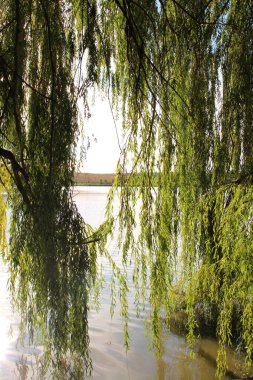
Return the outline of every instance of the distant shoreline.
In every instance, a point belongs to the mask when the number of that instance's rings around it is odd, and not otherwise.
[[[110,186],[114,183],[115,175],[116,174],[110,173],[75,173],[74,178],[73,178],[75,186]]]
[[[88,183],[74,182],[74,186],[85,186],[89,187],[90,186],[103,187],[107,186],[105,187],[111,187],[112,185],[113,184],[103,183]]]

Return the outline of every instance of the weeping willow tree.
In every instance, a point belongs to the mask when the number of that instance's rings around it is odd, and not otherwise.
[[[85,92],[85,86],[78,86],[74,70],[79,71],[81,58],[87,48],[91,52],[87,81],[95,81],[95,73],[93,64],[96,54],[92,21],[94,8],[83,2],[47,1],[6,1],[1,1],[0,83],[1,127],[0,147],[1,165],[1,181],[8,195],[8,203],[11,209],[9,250],[6,250],[6,243],[2,244],[11,274],[11,289],[15,302],[21,313],[23,328],[29,331],[29,335],[32,340],[35,326],[40,326],[46,342],[46,355],[50,356],[53,370],[58,371],[66,353],[71,353],[74,363],[69,371],[76,378],[81,378],[82,368],[89,371],[91,367],[88,348],[89,343],[87,318],[89,291],[95,281],[97,249],[95,250],[96,238],[81,218],[72,199],[70,190],[76,161],[75,148],[78,135],[78,121],[77,100],[80,92]]]
[[[154,345],[158,346],[161,313],[168,324],[173,311],[182,307],[188,315],[188,339],[193,345],[201,320],[212,327],[220,343],[218,358],[218,376],[224,372],[226,364],[226,345],[235,345],[246,353],[247,363],[251,366],[253,345],[253,255],[252,245],[253,139],[252,127],[253,87],[253,6],[250,1],[232,0],[64,0],[51,1],[47,0],[1,0],[0,21],[0,93],[1,115],[0,151],[1,161],[1,193],[7,191],[11,214],[10,239],[8,250],[5,240],[5,214],[1,210],[1,247],[10,268],[13,295],[21,311],[23,323],[32,335],[35,324],[43,325],[53,365],[57,368],[67,351],[73,354],[75,376],[81,378],[81,371],[90,368],[87,316],[89,295],[97,276],[96,259],[99,248],[99,233],[93,233],[81,218],[71,197],[71,185],[76,162],[75,148],[78,135],[78,98],[82,99],[87,110],[87,90],[96,85],[109,96],[116,111],[122,110],[124,140],[115,183],[109,198],[107,232],[113,231],[113,196],[120,197],[120,209],[116,219],[122,233],[123,265],[127,265],[133,257],[135,263],[134,278],[137,300],[146,299],[145,288],[150,287],[149,298],[152,308],[151,321]],[[141,232],[137,235],[133,229],[138,218]],[[126,295],[122,286],[122,301],[125,309]],[[1,206],[3,211],[6,200],[2,194]]]
[[[120,98],[123,110],[123,126],[125,133],[125,142],[118,168],[118,184],[125,182],[120,192],[121,208],[118,216],[121,230],[125,232],[123,243],[123,261],[127,264],[133,253],[135,264],[135,281],[138,299],[145,294],[145,289],[150,286],[149,299],[152,305],[151,321],[154,344],[159,349],[160,315],[169,323],[172,311],[182,308],[188,315],[188,340],[192,345],[203,324],[217,336],[220,346],[218,357],[218,376],[224,372],[226,367],[226,345],[234,345],[246,353],[247,364],[251,366],[253,345],[252,230],[252,73],[252,46],[253,8],[251,2],[235,1],[172,1],[110,2],[102,2],[101,14],[108,23],[107,28],[114,37],[113,61],[115,65],[103,83],[109,83],[114,101]],[[141,231],[137,239],[133,231],[138,201],[141,205],[139,215]]]

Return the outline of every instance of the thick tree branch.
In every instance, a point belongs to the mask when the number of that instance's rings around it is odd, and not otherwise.
[[[29,177],[25,169],[19,164],[14,155],[11,151],[5,149],[0,147],[0,156],[10,161],[11,165],[13,169],[13,171],[20,172],[27,181]]]
[[[12,170],[13,176],[13,178],[18,189],[23,198],[24,203],[29,206],[30,206],[30,201],[22,181],[20,174],[21,173],[23,177],[26,181],[27,182],[29,177],[24,168],[19,164],[14,155],[11,151],[5,149],[0,147],[0,156],[2,157],[3,161],[6,159],[10,162]]]

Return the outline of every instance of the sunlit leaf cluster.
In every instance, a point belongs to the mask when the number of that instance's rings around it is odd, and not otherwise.
[[[252,261],[252,138],[252,98],[253,94],[252,47],[253,10],[251,2],[231,1],[172,1],[115,2],[115,13],[120,14],[122,26],[117,32],[116,41],[120,41],[114,58],[115,68],[111,75],[111,83],[121,83],[112,92],[116,99],[119,95],[123,105],[125,139],[118,168],[118,185],[124,183],[119,194],[121,207],[118,218],[123,234],[123,255],[125,262],[133,255],[135,259],[135,278],[138,300],[149,284],[150,289],[147,295],[153,307],[151,318],[154,345],[159,349],[160,316],[169,324],[175,310],[183,310],[188,316],[188,340],[193,345],[199,332],[216,336],[221,344],[218,359],[218,376],[226,369],[225,348],[230,345],[245,353],[247,364],[251,365],[253,336],[252,293],[253,268]],[[133,226],[140,220],[140,235],[135,234]]]

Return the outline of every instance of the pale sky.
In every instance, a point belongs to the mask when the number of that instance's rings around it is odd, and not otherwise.
[[[81,168],[81,172],[92,173],[114,173],[120,153],[114,122],[109,103],[107,99],[103,100],[100,98],[96,97],[96,104],[90,108],[91,116],[88,121],[86,119],[84,122],[85,135],[89,137],[90,142],[90,146],[86,153],[86,161]],[[117,129],[120,141],[121,141],[121,125],[120,121],[116,121]]]

